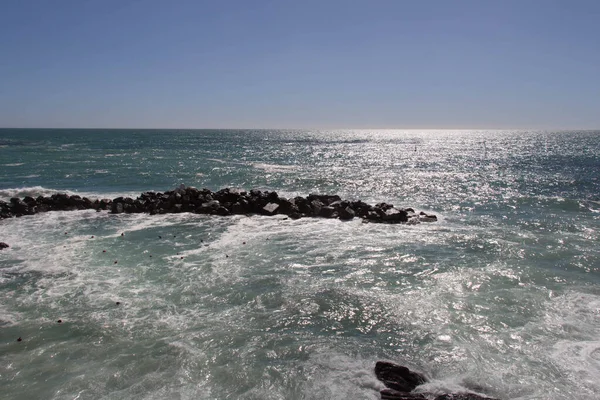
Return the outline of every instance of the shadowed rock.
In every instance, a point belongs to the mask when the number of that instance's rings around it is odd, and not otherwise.
[[[0,243],[0,250],[7,248],[11,247],[6,243],[2,242],[1,242]]]
[[[350,220],[354,218],[355,216],[355,212],[352,208],[348,206],[339,211],[339,219],[342,220]]]

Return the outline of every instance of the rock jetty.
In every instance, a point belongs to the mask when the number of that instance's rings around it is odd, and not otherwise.
[[[429,399],[438,400],[498,400],[492,398],[486,397],[473,393],[466,392],[456,393],[452,393],[437,395],[425,392],[412,392],[419,386],[429,381],[424,375],[397,364],[385,361],[378,361],[375,366],[375,376],[387,387],[380,391],[382,400],[425,400]]]
[[[0,219],[30,215],[44,212],[94,209],[98,211],[107,210],[115,214],[126,213],[138,213],[161,214],[186,212],[224,216],[239,214],[256,215],[284,215],[294,219],[309,217],[335,218],[343,220],[361,219],[365,222],[386,223],[403,223],[414,224],[422,222],[432,222],[437,220],[437,216],[423,212],[417,213],[411,208],[398,208],[391,204],[381,203],[370,205],[359,200],[355,201],[342,200],[339,196],[311,194],[306,197],[285,198],[280,196],[274,191],[263,191],[254,189],[249,191],[227,188],[214,192],[208,189],[199,189],[183,186],[172,191],[160,192],[144,192],[135,199],[128,197],[120,197],[113,199],[91,199],[84,197],[59,193],[48,196],[17,198],[11,198],[9,202],[0,201]]]

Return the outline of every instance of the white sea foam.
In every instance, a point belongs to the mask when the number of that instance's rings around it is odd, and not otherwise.
[[[26,196],[36,197],[41,196],[47,197],[57,193],[65,193],[71,195],[78,195],[82,197],[89,197],[90,199],[105,198],[114,198],[122,196],[126,196],[136,198],[140,193],[128,192],[125,193],[121,192],[96,192],[76,191],[61,189],[55,189],[38,186],[33,186],[31,187],[10,188],[0,189],[0,200],[7,201],[14,197],[22,198]]]
[[[253,165],[254,168],[263,170],[267,172],[288,172],[296,170],[297,168],[296,166],[290,165],[268,164],[264,163],[258,163]]]
[[[35,197],[40,196],[49,196],[58,192],[70,194],[74,194],[74,192],[67,191],[63,190],[57,190],[43,187],[39,186],[35,186],[31,187],[11,188],[4,189],[0,189],[0,199],[6,201],[13,197],[17,197],[21,198],[27,196]]]

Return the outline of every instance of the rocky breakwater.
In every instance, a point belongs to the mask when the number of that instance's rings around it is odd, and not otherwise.
[[[98,211],[107,210],[115,214],[126,213],[138,213],[161,214],[186,212],[224,216],[240,214],[253,215],[284,215],[294,219],[309,217],[335,218],[343,220],[361,219],[365,222],[384,223],[401,223],[414,224],[422,222],[432,222],[437,220],[437,216],[423,212],[417,213],[411,208],[398,208],[391,204],[381,203],[370,205],[359,200],[355,201],[342,200],[338,195],[322,195],[312,194],[305,197],[286,198],[279,196],[276,192],[255,190],[246,191],[228,188],[213,192],[209,190],[183,186],[172,191],[162,192],[145,192],[136,198],[120,197],[113,199],[91,199],[77,195],[57,194],[47,197],[41,196],[37,197],[13,198],[8,202],[0,201],[0,219],[34,214],[42,212],[93,209]]]
[[[426,400],[430,399],[437,400],[498,400],[469,392],[452,393],[438,394],[430,393],[425,390],[419,390],[415,391],[419,386],[428,382],[428,380],[423,374],[413,371],[406,367],[385,361],[377,361],[375,368],[376,377],[387,387],[380,391],[382,400]]]

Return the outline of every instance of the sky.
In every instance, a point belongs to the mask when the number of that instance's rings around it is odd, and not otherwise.
[[[155,128],[451,128],[600,129],[600,0],[585,0],[257,0],[0,0],[0,127]]]

